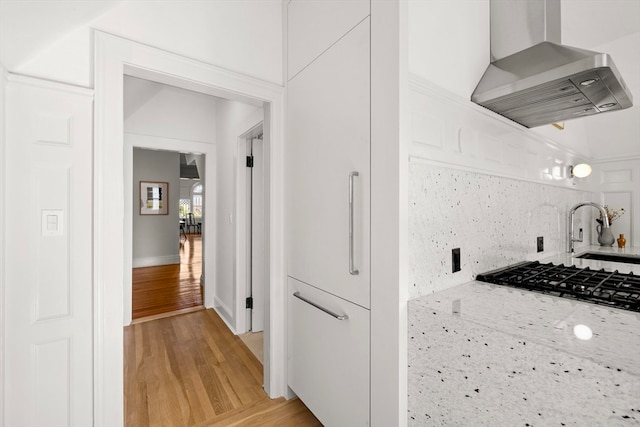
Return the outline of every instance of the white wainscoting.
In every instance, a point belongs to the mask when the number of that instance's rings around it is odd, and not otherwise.
[[[411,113],[411,134],[410,161],[430,163],[457,169],[571,188],[590,189],[592,178],[574,179],[568,178],[568,166],[590,160],[586,157],[565,148],[551,140],[494,113],[415,75],[411,75],[409,82],[409,93]]]

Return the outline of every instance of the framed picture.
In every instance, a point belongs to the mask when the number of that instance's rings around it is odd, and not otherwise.
[[[167,215],[169,203],[168,194],[168,182],[140,181],[140,191],[139,195],[140,205],[140,215]]]

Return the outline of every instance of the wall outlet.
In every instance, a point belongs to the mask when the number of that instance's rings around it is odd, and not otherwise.
[[[537,252],[543,252],[544,250],[544,241],[543,236],[539,236],[538,238],[537,236]]]
[[[456,249],[452,249],[452,274],[461,270],[461,263],[460,256],[461,258],[460,252],[460,248],[454,248]]]

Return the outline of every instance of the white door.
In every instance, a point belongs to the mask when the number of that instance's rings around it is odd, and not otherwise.
[[[6,155],[6,278],[5,311],[6,315],[5,378],[5,426],[89,426],[93,424],[92,337],[92,91],[22,77],[12,76],[7,86]]]
[[[365,307],[369,309],[370,213],[370,72],[369,48],[370,18],[367,18],[291,80],[288,87],[287,183],[289,211],[289,276]]]
[[[252,150],[253,164],[251,171],[252,178],[251,200],[251,293],[253,304],[251,319],[251,332],[257,332],[262,331],[264,327],[265,300],[264,296],[265,290],[265,273],[266,269],[265,246],[264,181],[264,165],[263,144],[262,140],[257,139],[253,139],[251,143]]]

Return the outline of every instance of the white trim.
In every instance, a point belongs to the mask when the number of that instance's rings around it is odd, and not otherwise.
[[[94,91],[91,89],[66,83],[62,83],[50,80],[12,73],[6,72],[6,81],[19,83],[32,86],[53,90],[61,91],[67,93],[89,97],[93,97]]]
[[[619,156],[607,158],[603,158],[595,160],[591,160],[592,165],[593,164],[599,164],[612,163],[630,161],[636,161],[640,160],[640,155],[628,155],[626,156]]]
[[[4,309],[5,301],[5,238],[6,234],[5,211],[5,187],[6,179],[5,175],[7,168],[5,150],[5,106],[7,75],[4,67],[0,63],[0,426],[4,426],[4,391],[5,385],[4,381],[5,345],[5,313]]]
[[[371,0],[371,263],[371,355],[371,405],[371,426],[407,426],[407,354],[408,236],[408,143],[407,122],[409,117],[407,72],[408,56],[408,29],[407,1]]]
[[[270,308],[267,325],[270,329],[265,335],[269,337],[265,366],[265,389],[271,397],[283,396],[286,392],[285,301],[285,272],[283,222],[283,136],[284,91],[280,86],[101,32],[95,30],[95,94],[94,189],[95,193],[94,212],[94,274],[95,406],[95,424],[99,426],[123,426],[123,334],[124,230],[123,87],[124,73],[182,87],[189,87],[205,93],[209,90],[223,91],[250,99],[263,101],[265,110],[265,127],[270,133],[271,140],[270,159],[270,228],[269,291]],[[205,276],[217,277],[207,262]],[[205,306],[213,306],[213,300],[208,301],[205,293]]]
[[[563,182],[571,178],[565,178],[561,181],[549,179],[532,179],[520,176],[505,173],[498,171],[489,171],[483,168],[478,168],[461,164],[459,163],[430,159],[419,156],[409,155],[409,164],[420,164],[440,167],[490,176],[498,177],[515,180],[559,187],[568,190],[583,191],[581,192],[587,191],[584,186],[568,186]]]
[[[165,265],[180,264],[180,255],[169,255],[167,256],[148,257],[142,258],[133,258],[132,263],[132,268],[136,268],[145,267]],[[124,324],[127,325],[127,323]]]
[[[218,297],[214,296],[214,303],[212,308],[215,310],[223,321],[232,332],[235,335],[239,335],[233,325],[233,314],[231,309],[221,300]]]

